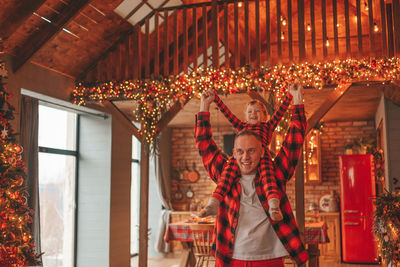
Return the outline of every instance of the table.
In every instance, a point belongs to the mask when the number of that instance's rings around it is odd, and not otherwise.
[[[170,223],[164,238],[165,241],[168,242],[172,240],[176,240],[181,242],[184,248],[181,259],[180,267],[190,267],[195,265],[195,260],[194,255],[192,249],[192,245],[193,239],[192,232],[190,228],[190,223],[183,221],[180,222]],[[329,243],[329,240],[327,232],[327,226],[325,222],[322,221],[320,222],[305,223],[305,242],[308,246],[309,260],[309,267],[319,267],[319,251],[318,244]]]

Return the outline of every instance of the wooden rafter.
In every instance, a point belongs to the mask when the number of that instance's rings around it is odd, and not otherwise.
[[[398,80],[394,80],[396,81],[392,81],[392,86],[389,86],[385,87],[384,91],[384,95],[387,99],[391,100],[395,104],[400,106],[400,81]]]
[[[0,39],[5,40],[23,24],[32,14],[35,11],[46,1],[44,0],[32,0],[30,1],[12,1],[15,2],[13,7],[13,11],[5,12],[5,16],[0,17]]]
[[[128,117],[123,113],[110,101],[106,101],[102,103],[103,105],[113,117],[120,121],[123,124],[129,129],[130,129],[132,133],[138,140],[142,142],[143,137],[139,129],[134,125],[132,123]]]
[[[188,101],[189,100],[186,100],[182,102],[180,101],[175,102],[159,121],[156,125],[157,134],[158,133],[160,133],[168,124],[176,115],[184,106]]]
[[[247,93],[251,98],[259,101],[265,105],[267,107],[268,107],[268,103],[267,102],[258,92],[254,91],[248,91]]]
[[[50,23],[46,24],[38,31],[31,36],[25,43],[22,47],[16,54],[17,55],[14,62],[13,68],[14,72],[16,71],[32,57],[43,45],[54,37],[56,33],[62,30],[63,26],[77,15],[79,11],[83,8],[88,4],[89,0],[78,0],[72,1],[69,5],[65,6],[63,10],[60,10],[60,14]]]
[[[340,99],[348,90],[351,86],[351,82],[346,84],[341,86],[342,87],[337,87],[326,99],[321,105],[312,115],[308,120],[307,123],[306,136],[309,132],[323,117]]]

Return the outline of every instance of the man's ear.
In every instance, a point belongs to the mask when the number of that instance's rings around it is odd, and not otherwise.
[[[262,145],[262,150],[261,157],[264,157],[265,155],[265,149]]]

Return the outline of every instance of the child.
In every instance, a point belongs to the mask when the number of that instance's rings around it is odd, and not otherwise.
[[[246,112],[245,113],[247,122],[240,121],[227,107],[216,94],[214,101],[220,110],[231,123],[236,130],[240,131],[244,129],[249,129],[259,134],[262,139],[262,144],[265,150],[265,154],[260,163],[261,169],[261,174],[260,174],[265,192],[267,197],[269,208],[269,212],[270,216],[273,221],[281,221],[283,218],[280,208],[280,195],[277,189],[275,175],[273,172],[272,159],[269,152],[268,146],[271,140],[272,135],[279,122],[287,110],[292,99],[292,95],[288,92],[283,102],[279,108],[268,122],[265,122],[267,115],[264,105],[258,101],[252,101],[247,104]],[[237,173],[239,169],[235,160],[232,156],[221,175],[221,179],[218,183],[217,187],[205,208],[200,212],[199,216],[201,217],[217,213],[216,209],[225,196],[229,192],[233,182],[231,178],[233,173]]]

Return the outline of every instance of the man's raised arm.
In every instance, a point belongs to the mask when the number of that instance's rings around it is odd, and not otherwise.
[[[212,137],[210,121],[210,111],[209,113],[210,106],[213,101],[215,96],[212,91],[207,91],[201,95],[200,112],[196,116],[195,134],[196,142],[196,146],[199,151],[201,157],[204,165],[210,177],[213,181],[217,183],[227,159],[226,155],[222,153],[216,144]]]
[[[292,114],[290,126],[284,141],[280,150],[274,161],[276,166],[276,178],[280,180],[284,185],[292,177],[296,166],[300,157],[303,144],[307,124],[304,109],[303,98],[302,94],[304,89],[298,84],[295,85],[291,85],[289,89],[289,93],[291,93],[294,101],[292,109]]]

